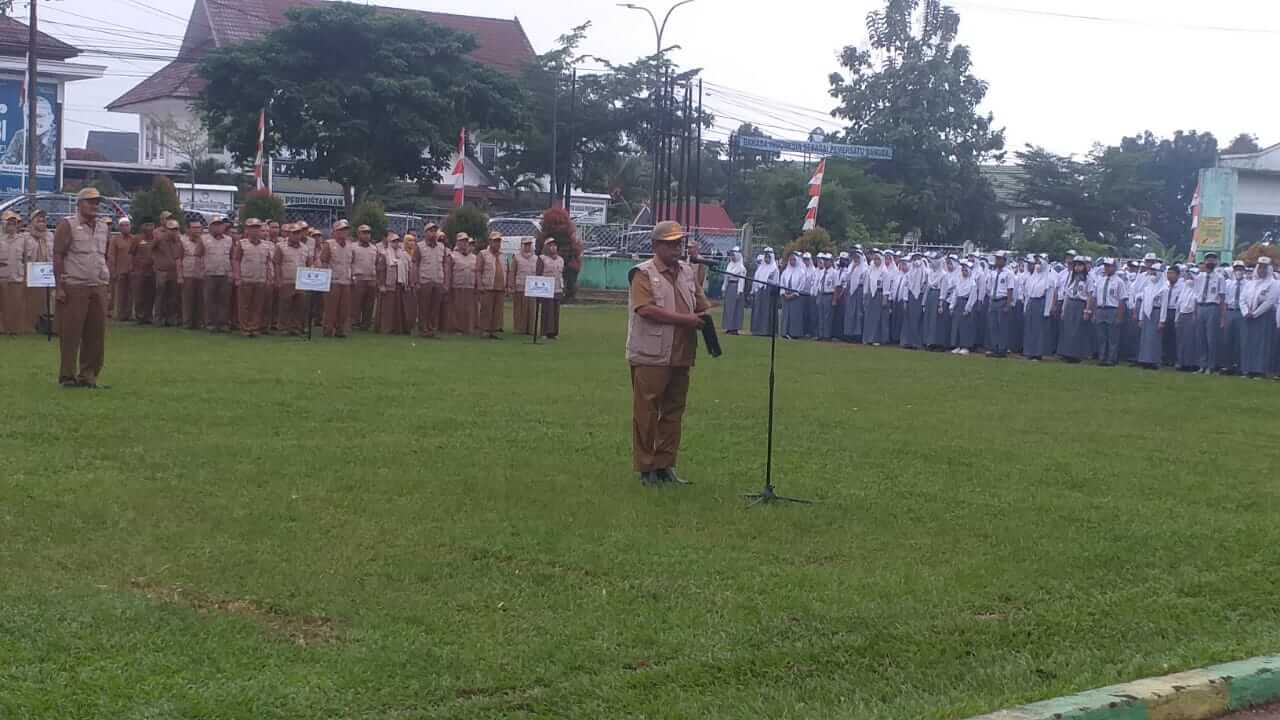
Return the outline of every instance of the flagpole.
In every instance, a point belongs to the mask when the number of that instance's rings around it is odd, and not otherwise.
[[[29,0],[29,40],[27,72],[29,76],[26,91],[27,117],[26,140],[24,144],[27,163],[27,193],[34,198],[38,188],[38,172],[39,154],[37,150],[38,134],[36,122],[37,112],[38,55],[37,0]]]

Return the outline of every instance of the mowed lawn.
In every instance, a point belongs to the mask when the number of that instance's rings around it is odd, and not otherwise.
[[[740,495],[762,484],[768,341],[727,337],[724,358],[703,358],[695,372],[680,468],[696,486],[647,490],[630,473],[629,377],[623,358],[624,308],[566,308],[564,340],[535,347],[516,339],[426,341],[363,335],[345,341],[253,339],[117,326],[109,335],[105,394],[56,387],[56,346],[38,337],[0,340],[0,718],[75,718],[955,718],[1107,684],[1280,650],[1277,383],[794,342],[779,346],[776,475],[780,491],[821,501],[813,506],[745,510]]]

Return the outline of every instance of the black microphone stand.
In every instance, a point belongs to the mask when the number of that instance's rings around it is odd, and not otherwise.
[[[812,500],[789,497],[776,494],[772,481],[772,456],[774,425],[775,367],[779,298],[784,288],[779,284],[757,281],[750,277],[729,272],[704,261],[698,263],[723,276],[745,280],[752,285],[768,287],[771,297],[770,342],[770,359],[768,387],[767,449],[766,454],[765,483],[761,492],[742,495],[751,502],[746,507],[751,508],[757,505],[784,502],[800,504],[814,504]]]

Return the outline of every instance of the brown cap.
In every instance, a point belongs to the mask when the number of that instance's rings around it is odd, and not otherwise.
[[[20,221],[21,217],[19,214],[11,210],[5,210],[0,216],[0,221],[6,222],[13,221]]]
[[[47,213],[43,208],[37,207],[30,214],[30,218],[34,219],[37,216],[43,216],[47,217]]]
[[[78,192],[76,197],[77,201],[86,200],[94,201],[101,199],[101,195],[97,188],[93,187],[87,187],[82,189]]]
[[[371,228],[368,224],[363,224],[357,227],[357,232],[371,232]]]
[[[428,230],[439,229],[439,224],[432,222],[425,224],[424,230]]]
[[[664,221],[655,226],[651,236],[653,242],[678,242],[686,237],[686,233],[679,223],[672,221]]]
[[[531,236],[526,236],[521,239],[521,245],[530,244],[534,243],[535,239]]]
[[[493,241],[497,240],[499,241],[503,239],[503,235],[497,231],[493,231],[489,233],[488,238],[489,241]]]
[[[347,220],[341,219],[334,223],[333,228],[335,231],[349,228],[350,224]]]
[[[172,212],[165,210],[160,213],[160,219],[165,220],[173,216]]]
[[[471,239],[467,233],[463,232],[458,232],[455,237],[455,242],[460,242],[465,241],[469,242]]]
[[[264,224],[260,219],[256,218],[248,218],[244,223],[245,228],[253,227],[260,227]]]

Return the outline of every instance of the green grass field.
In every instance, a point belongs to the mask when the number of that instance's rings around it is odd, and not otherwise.
[[[1280,650],[1275,561],[1280,535],[1275,468],[1277,385],[1267,382],[801,343],[780,345],[777,464],[779,491],[821,500],[816,506],[744,510],[739,494],[759,488],[762,477],[767,341],[727,337],[725,358],[702,358],[695,374],[680,466],[693,488],[646,489],[630,473],[628,373],[623,359],[624,309],[603,306],[565,309],[565,338],[553,345],[361,336],[345,341],[248,340],[170,330],[114,328],[108,339],[107,393],[56,388],[56,347],[39,338],[0,339],[0,718],[876,718],[954,718],[1097,686]]]

